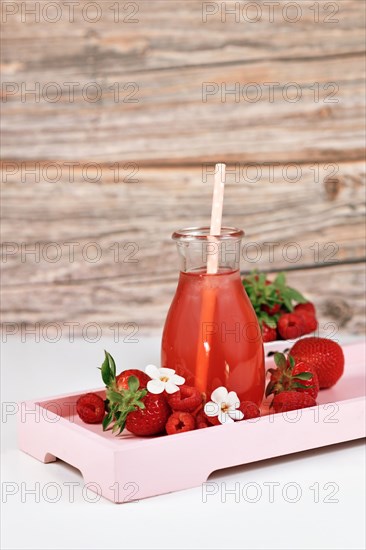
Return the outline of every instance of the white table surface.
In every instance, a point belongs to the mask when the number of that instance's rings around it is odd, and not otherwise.
[[[109,339],[90,344],[82,340],[60,341],[56,343],[36,342],[29,337],[25,344],[14,338],[2,345],[1,389],[3,401],[1,431],[2,455],[2,549],[106,549],[258,549],[305,550],[310,549],[353,550],[365,548],[365,447],[361,440],[221,471],[212,475],[207,486],[120,505],[99,498],[86,490],[80,472],[60,461],[46,465],[17,450],[15,415],[9,414],[12,404],[22,400],[44,397],[100,387],[98,366],[102,363],[104,347],[114,355],[119,368],[142,368],[149,363],[159,363],[159,338],[145,338],[136,343],[115,343]],[[74,483],[74,497],[70,498],[70,482]],[[172,464],[178,475],[180,464]],[[224,493],[237,488],[236,494]],[[216,491],[205,497],[207,491]]]

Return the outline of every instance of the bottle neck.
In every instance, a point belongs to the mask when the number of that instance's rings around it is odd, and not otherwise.
[[[203,240],[199,239],[189,241],[177,240],[177,246],[180,262],[180,271],[187,273],[195,273],[200,274],[207,273],[207,266],[209,259],[215,256],[215,260],[217,267],[217,274],[227,273],[239,271],[240,267],[241,237],[236,239],[215,239],[215,241]]]

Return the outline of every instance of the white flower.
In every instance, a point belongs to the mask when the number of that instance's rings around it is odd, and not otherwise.
[[[244,414],[237,408],[240,406],[240,402],[236,392],[229,392],[226,388],[221,386],[214,390],[211,395],[211,400],[205,404],[204,411],[206,415],[212,417],[217,416],[221,424],[231,423],[235,420],[243,420]]]
[[[184,384],[185,380],[184,378],[176,374],[175,375],[175,370],[168,368],[159,368],[154,365],[148,365],[145,369],[146,374],[152,378],[147,384],[147,390],[151,393],[156,394],[160,394],[165,390],[169,394],[173,394],[179,390],[178,386]]]

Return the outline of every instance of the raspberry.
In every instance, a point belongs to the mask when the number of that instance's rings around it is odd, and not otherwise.
[[[179,411],[192,412],[196,410],[202,403],[202,397],[199,391],[194,387],[185,384],[180,387],[178,391],[168,396],[167,397],[168,402],[173,411]]]
[[[314,332],[317,328],[318,324],[317,320],[313,314],[305,310],[301,310],[295,314],[299,315],[302,318],[304,326],[304,333],[302,334],[308,334]]]
[[[279,333],[283,339],[294,339],[299,337],[304,334],[305,327],[303,319],[298,315],[293,313],[289,313],[283,315],[279,318],[277,328]]]
[[[186,412],[174,412],[169,418],[166,424],[166,431],[168,435],[180,433],[190,431],[195,429],[195,419],[190,413]]]
[[[214,426],[221,425],[220,420],[219,422],[218,416],[210,416],[205,415],[209,423]]]
[[[203,410],[202,410],[198,412],[196,416],[196,428],[199,429],[208,427],[212,426],[212,425],[209,419],[206,415]]]
[[[244,415],[244,420],[248,420],[252,418],[260,417],[260,410],[256,404],[250,401],[244,401],[240,403],[239,408]],[[205,420],[207,421],[212,425],[216,426],[221,424],[217,416],[209,417],[205,414]]]
[[[254,403],[250,401],[242,401],[239,408],[244,415],[244,419],[242,420],[247,420],[261,416],[260,415],[260,410],[258,406]]]
[[[83,422],[90,424],[102,423],[105,413],[105,407],[104,400],[98,395],[94,393],[89,393],[79,397],[76,403],[76,410],[78,415]]]
[[[315,318],[316,314],[316,312],[314,304],[310,302],[305,302],[307,303],[304,303],[296,305],[294,309],[295,313],[305,312],[308,313],[312,314]]]

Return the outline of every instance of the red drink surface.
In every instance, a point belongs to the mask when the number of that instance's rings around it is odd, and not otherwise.
[[[172,368],[186,379],[186,384],[195,385],[209,399],[213,390],[220,386],[224,386],[230,391],[236,391],[240,400],[250,400],[260,405],[263,397],[265,381],[264,356],[262,341],[256,315],[242,285],[239,271],[227,271],[211,275],[204,272],[181,272],[176,293],[167,316],[162,339],[162,366]]]

